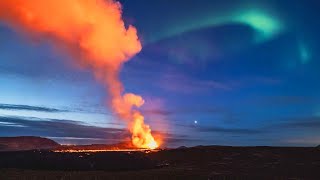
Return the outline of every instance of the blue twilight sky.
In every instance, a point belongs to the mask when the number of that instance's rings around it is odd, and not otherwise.
[[[124,66],[120,75],[127,91],[142,95],[147,100],[142,110],[153,131],[166,134],[165,146],[175,147],[182,145],[188,146],[213,144],[226,145],[266,145],[289,146],[314,146],[320,143],[320,76],[319,46],[320,38],[318,34],[320,26],[317,1],[276,1],[270,0],[260,1],[256,0],[228,1],[206,0],[121,0],[125,22],[136,25],[143,44],[143,50]],[[108,97],[102,85],[96,82],[90,71],[76,66],[71,56],[56,52],[50,41],[29,39],[16,33],[5,24],[0,22],[0,136],[34,135],[48,137],[65,144],[115,143],[129,136],[125,129],[125,124],[114,117],[107,106]]]

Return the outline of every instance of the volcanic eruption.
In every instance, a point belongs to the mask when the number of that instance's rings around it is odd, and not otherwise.
[[[144,117],[141,112],[137,109],[145,103],[141,96],[131,93],[125,93],[123,85],[118,76],[122,65],[141,50],[142,46],[137,34],[136,28],[130,25],[127,27],[122,19],[122,11],[120,3],[112,0],[11,0],[0,0],[0,20],[4,22],[19,32],[42,38],[46,38],[53,39],[54,45],[64,50],[67,49],[69,53],[73,55],[77,52],[76,60],[81,65],[91,69],[97,79],[104,84],[110,97],[109,103],[115,115],[127,122],[128,128],[132,136],[132,143],[135,147],[153,149],[159,146],[152,135],[150,127],[144,123]]]

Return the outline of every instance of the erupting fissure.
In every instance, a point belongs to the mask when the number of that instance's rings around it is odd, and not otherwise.
[[[137,109],[145,103],[141,96],[130,93],[124,93],[124,89],[122,84],[118,77],[121,65],[141,50],[141,44],[138,37],[136,28],[130,25],[126,28],[122,18],[122,12],[120,3],[113,0],[12,0],[0,0],[0,20],[8,24],[9,26],[19,30],[23,29],[23,32],[45,38],[48,37],[53,39],[57,47],[67,47],[71,54],[75,52],[80,52],[79,56],[79,64],[89,67],[94,73],[98,80],[105,84],[111,99],[110,104],[114,113],[122,119],[127,121],[128,129],[132,135],[132,144],[138,148],[145,148],[154,149],[159,146],[152,135],[150,127],[144,123],[144,116]]]

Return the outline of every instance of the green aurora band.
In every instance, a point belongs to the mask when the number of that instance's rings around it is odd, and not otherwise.
[[[284,23],[274,16],[268,10],[259,8],[242,8],[244,9],[237,10],[227,13],[222,13],[214,14],[210,12],[191,19],[186,19],[183,21],[171,22],[168,29],[163,30],[159,29],[153,35],[148,38],[146,42],[147,44],[156,42],[163,39],[168,38],[187,32],[208,27],[216,26],[220,26],[228,24],[243,24],[248,26],[252,28],[255,32],[255,39],[256,43],[266,41],[284,31]]]

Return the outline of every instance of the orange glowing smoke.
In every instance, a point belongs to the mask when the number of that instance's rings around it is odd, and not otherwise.
[[[150,127],[144,123],[144,117],[139,111],[133,108],[142,106],[144,102],[141,96],[130,93],[124,94],[123,84],[119,81],[118,76],[121,65],[141,50],[141,44],[138,38],[136,28],[132,26],[125,27],[122,17],[121,7],[120,3],[110,0],[0,0],[0,19],[18,30],[23,29],[23,31],[37,36],[53,38],[57,43],[57,47],[67,47],[68,50],[80,52],[81,61],[80,64],[84,64],[88,67],[92,69],[96,77],[105,84],[111,98],[111,105],[116,115],[128,122],[129,131],[132,133],[132,142],[136,147],[154,149],[158,146],[151,133]]]

